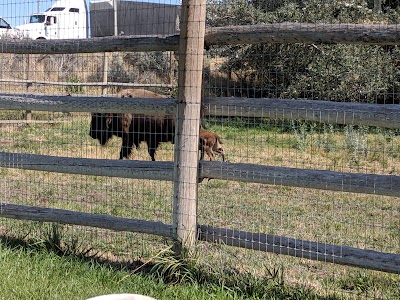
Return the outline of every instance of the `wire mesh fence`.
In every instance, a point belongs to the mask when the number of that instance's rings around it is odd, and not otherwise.
[[[284,33],[264,31],[272,40],[281,38],[297,22],[309,23],[299,25],[291,43],[285,44],[277,43],[211,46],[205,60],[203,91],[209,97],[247,98],[239,106],[228,100],[219,102],[220,107],[210,107],[204,122],[224,138],[228,162],[256,164],[299,169],[368,174],[397,175],[398,129],[391,129],[390,122],[383,126],[374,127],[369,124],[353,124],[356,113],[348,115],[348,124],[339,122],[339,115],[332,114],[330,120],[320,117],[330,110],[324,107],[315,107],[306,102],[296,111],[300,107],[273,110],[252,112],[256,98],[307,100],[322,100],[376,104],[398,104],[397,87],[396,46],[358,45],[346,42],[330,45],[317,43],[331,36],[328,32],[323,36],[319,29],[336,30],[335,26],[345,23],[350,28],[355,24],[364,25],[364,32],[370,32],[367,25],[379,23],[384,32],[387,25],[398,23],[396,5],[392,3],[333,1],[328,4],[320,1],[223,1],[209,2],[207,20],[210,33],[219,32],[215,26],[237,26],[237,31],[250,29],[249,25],[274,23]],[[207,191],[200,190],[199,203],[199,223],[240,231],[263,233],[280,237],[354,247],[398,254],[398,210],[395,197],[328,191],[334,183],[325,178],[326,191],[282,185],[282,178],[277,170],[273,185],[246,183],[237,178],[235,182],[217,180],[207,183]],[[278,265],[286,270],[286,280],[311,286],[326,294],[330,288],[343,297],[395,297],[397,290],[394,284],[398,277],[391,284],[384,279],[382,285],[391,286],[393,294],[383,296],[372,288],[364,289],[353,282],[355,278],[368,277],[377,283],[379,275],[345,267],[329,266],[308,261],[303,265],[300,258],[294,264],[292,258],[267,255],[263,263],[254,263],[262,273]],[[247,267],[254,272],[251,252],[242,255],[232,255],[230,260],[235,267],[235,272]],[[312,42],[300,32],[302,28],[309,28]],[[287,253],[292,246],[275,249],[276,253]],[[387,205],[391,206],[390,213],[382,208]],[[222,117],[216,114],[222,110],[226,110]],[[386,119],[390,114],[383,114],[381,118]],[[254,33],[254,40],[262,37]],[[248,239],[258,240],[248,234]],[[341,187],[346,191],[346,182]],[[375,14],[376,9],[384,13]],[[306,43],[298,43],[302,38]],[[228,196],[222,191],[230,191]],[[213,206],[213,214],[208,213]],[[317,282],[311,278],[316,275]]]
[[[249,273],[259,278],[269,278],[278,286],[285,283],[313,290],[321,297],[396,299],[400,292],[397,263],[400,249],[400,208],[398,200],[398,167],[400,148],[398,103],[398,42],[385,44],[383,38],[398,22],[400,7],[396,1],[236,1],[208,1],[202,90],[203,98],[220,100],[203,111],[201,123],[205,129],[223,137],[220,146],[231,169],[225,172],[222,156],[216,151],[214,165],[222,170],[212,179],[198,183],[197,224],[226,230],[226,235],[215,233],[215,240],[227,238],[235,245],[250,243],[247,249],[205,242],[200,243],[200,260],[221,270],[224,276]],[[19,48],[7,39],[1,39],[12,49],[0,53],[0,86],[2,94],[32,94],[40,100],[38,96],[117,96],[155,98],[151,96],[129,94],[125,89],[145,89],[168,98],[178,97],[178,52],[112,52],[59,54],[11,53]],[[141,178],[124,178],[27,170],[12,168],[12,159],[1,167],[1,202],[172,224],[174,182]],[[93,120],[89,112],[35,110],[27,121],[26,110],[1,110],[0,141],[2,152],[103,160],[117,160],[124,145],[117,133],[103,146],[89,133]],[[149,258],[171,244],[171,239],[140,233],[122,232],[78,225],[61,225],[1,218],[1,234],[10,237],[45,238],[54,230],[61,230],[66,245],[76,244],[111,260]],[[180,4],[176,3],[144,4],[118,0],[116,12],[108,1],[95,1],[87,8],[90,14],[93,37],[115,35],[114,16],[117,12],[117,35],[121,37],[131,35],[152,37],[179,34]],[[300,42],[282,43],[266,43],[262,33],[246,42],[211,45],[208,38],[222,26],[234,26],[238,33],[246,30],[245,25],[278,25],[282,30],[307,28],[311,37],[298,34]],[[341,265],[349,247],[358,250],[391,255],[392,274]],[[152,160],[148,151],[150,140],[138,136],[147,129],[139,129],[146,116],[140,115],[132,130],[134,139],[142,139],[136,148],[132,140],[132,160]],[[343,34],[343,43],[318,43],[339,27],[351,31],[353,24],[364,27],[364,44],[354,37],[355,44]],[[2,5],[11,23],[19,23],[36,10],[37,1],[32,1],[29,12],[18,11],[16,2]],[[174,160],[173,136],[156,147],[156,161],[170,162]],[[261,109],[255,105],[260,97],[290,102],[286,108]],[[323,107],[322,101],[339,105],[344,103],[363,104],[367,112],[360,116],[358,107]],[[369,25],[379,25],[381,42],[370,42],[368,35],[377,29]],[[318,185],[302,184],[316,170]],[[163,133],[163,127],[151,132],[155,137]],[[132,15],[139,16],[133,24],[126,24]],[[288,184],[287,178],[293,174],[301,174]],[[252,169],[253,165],[271,168],[258,171]],[[108,114],[104,113],[101,123],[107,125]],[[269,33],[279,39],[279,30]],[[316,243],[317,248],[308,248],[307,244]],[[357,181],[363,175],[366,183]],[[308,100],[316,101],[313,107]]]

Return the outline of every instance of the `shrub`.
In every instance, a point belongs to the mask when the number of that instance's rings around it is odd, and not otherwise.
[[[68,85],[64,87],[67,94],[82,94],[83,92],[83,86],[79,85]],[[82,81],[76,76],[71,76],[66,78],[66,82],[71,83],[79,83]]]

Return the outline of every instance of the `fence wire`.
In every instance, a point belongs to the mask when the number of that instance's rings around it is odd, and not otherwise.
[[[290,109],[279,111],[279,115],[286,118],[271,118],[267,111],[264,117],[254,117],[246,112],[255,98],[306,100],[320,100],[372,104],[398,104],[397,46],[354,45],[348,44],[328,45],[315,43],[273,44],[256,44],[211,46],[206,55],[203,84],[204,94],[209,97],[224,97],[247,98],[245,105],[212,105],[202,121],[207,127],[223,136],[225,154],[229,162],[313,170],[321,170],[361,174],[399,175],[397,165],[399,148],[398,129],[356,125],[351,122],[339,124],[308,121],[287,117],[294,113]],[[397,254],[399,253],[399,211],[396,197],[392,197],[284,186],[278,176],[275,184],[242,183],[240,178],[233,182],[223,180],[225,174],[221,174],[221,180],[212,180],[199,187],[199,223],[216,227],[293,239],[319,242],[323,245],[340,245]],[[285,1],[209,1],[207,23],[211,33],[215,27],[228,26],[243,26],[278,22],[282,28],[293,26],[293,22],[320,23],[329,28],[330,24],[364,24],[367,33],[369,24],[398,24],[398,8],[396,4],[382,1]],[[282,269],[286,281],[312,287],[325,296],[338,294],[342,297],[395,298],[398,292],[393,284],[398,278],[390,283],[375,272],[366,272],[344,266],[324,264],[292,258],[242,250],[237,253],[225,247],[221,252],[232,268],[226,272],[258,272],[265,275],[271,270]],[[353,281],[364,276],[393,291],[386,294],[376,286],[363,289]],[[305,103],[304,108],[317,116],[319,108],[308,108]],[[283,253],[290,250],[280,248],[275,253]],[[224,116],[218,116],[215,111],[225,111]],[[328,190],[331,183],[326,180],[325,184]],[[214,247],[210,252],[217,256]],[[326,113],[321,106],[319,113]]]
[[[212,45],[205,50],[202,93],[204,97],[246,98],[246,105],[226,106],[218,104],[202,115],[201,123],[205,129],[220,135],[226,162],[298,169],[328,171],[352,174],[399,176],[400,137],[398,128],[358,125],[348,121],[340,124],[311,121],[295,118],[273,118],[268,114],[255,117],[242,111],[257,98],[263,98],[359,103],[389,107],[399,104],[399,46],[303,43],[278,44],[274,43],[240,45]],[[375,194],[353,193],[329,189],[331,182],[325,181],[326,190],[284,185],[277,175],[275,184],[250,183],[238,178],[229,181],[222,172],[218,179],[204,180],[198,184],[197,224],[225,229],[319,243],[323,245],[337,245],[398,255],[400,251],[400,205],[397,197]],[[106,53],[54,54],[27,54],[0,53],[0,93],[7,94],[94,96],[121,96],[128,89],[143,89],[168,97],[177,98],[178,52],[120,52]],[[0,202],[159,222],[172,224],[174,183],[170,181],[67,174],[0,167]],[[276,252],[256,251],[267,245],[254,245],[253,250],[200,241],[200,261],[220,269],[222,279],[233,274],[251,274],[259,278],[270,278],[274,284],[301,285],[316,292],[320,298],[398,299],[399,293],[399,275],[324,262],[278,254],[291,250],[286,248]],[[208,0],[206,29],[227,26],[240,26],[280,23],[283,29],[293,23],[331,24],[363,24],[367,33],[371,24],[380,24],[383,33],[386,25],[399,24],[400,6],[397,1],[276,1]],[[89,134],[92,120],[91,113],[0,110],[0,145],[3,152],[69,157],[118,160],[121,148],[121,137],[114,135],[104,147]],[[170,239],[137,233],[128,233],[74,225],[60,225],[0,218],[0,232],[3,236],[36,240],[47,236],[55,229],[61,232],[66,245],[76,245],[81,250],[88,249],[111,260],[149,258],[171,244]],[[119,35],[162,36],[179,34],[180,3],[133,3],[118,1],[118,25],[116,30],[113,7],[103,4],[89,4],[91,37]],[[2,15],[14,28],[38,10],[38,1],[28,1],[25,11],[15,2],[1,4]],[[156,161],[174,161],[173,145],[170,141],[161,143],[156,152]],[[142,141],[139,146],[132,148],[131,160],[151,160],[148,150],[148,142]],[[40,1],[40,12],[51,5],[52,1]],[[219,164],[223,159],[217,151],[215,164]],[[138,135],[145,132],[136,128],[132,129]],[[212,111],[224,110],[222,117]],[[150,97],[141,93],[135,97]],[[282,115],[292,114],[283,110]],[[105,114],[102,123],[107,123]]]

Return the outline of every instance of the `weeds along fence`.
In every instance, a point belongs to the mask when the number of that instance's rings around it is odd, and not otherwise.
[[[175,160],[151,162],[136,160],[119,161],[107,159],[66,157],[26,153],[0,152],[0,166],[4,168],[107,177],[172,181],[175,187],[173,210],[171,223],[152,221],[39,206],[23,205],[1,201],[0,216],[8,218],[79,225],[122,231],[145,233],[180,240],[186,247],[192,247],[195,239],[325,262],[329,262],[400,274],[400,254],[392,245],[387,252],[363,248],[362,242],[354,247],[322,241],[289,237],[260,230],[262,224],[255,226],[259,231],[213,225],[209,224],[199,224],[196,213],[197,199],[197,187],[206,184],[206,179],[217,182],[238,182],[237,193],[242,191],[241,184],[250,183],[278,187],[312,189],[345,193],[389,196],[396,200],[400,195],[400,177],[396,174],[380,173],[344,172],[309,168],[234,162],[198,161],[197,141],[201,107],[203,116],[222,119],[237,118],[242,120],[271,120],[275,122],[306,121],[321,124],[351,126],[368,126],[400,130],[400,107],[396,104],[345,103],[317,100],[229,97],[203,97],[200,107],[201,75],[203,46],[207,48],[216,45],[281,44],[299,43],[311,45],[324,44],[399,45],[400,35],[397,25],[368,25],[287,23],[246,26],[211,28],[206,31],[203,39],[201,32],[190,38],[186,36],[194,33],[189,30],[181,32],[181,36],[158,37],[120,37],[80,40],[28,41],[0,40],[2,53],[39,54],[70,53],[90,53],[120,51],[179,51],[180,63],[178,86],[178,99],[157,99],[42,95],[0,94],[0,110],[24,110],[58,112],[75,112],[122,113],[132,111],[139,114],[177,114],[177,136],[175,146]],[[244,228],[252,228],[251,214],[238,224],[244,224]],[[238,151],[243,146],[239,143],[230,146],[230,152]],[[395,234],[393,243],[398,244],[399,236]],[[392,211],[394,218],[398,215],[398,211]],[[349,226],[359,226],[363,224],[354,223]]]

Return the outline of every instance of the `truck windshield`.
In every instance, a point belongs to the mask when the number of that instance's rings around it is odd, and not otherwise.
[[[64,7],[55,7],[50,9],[52,10],[50,11],[62,11],[66,8]]]
[[[45,15],[32,15],[30,18],[30,23],[44,23],[45,21]]]
[[[6,21],[1,18],[0,19],[0,28],[3,28],[8,29],[12,27],[6,22]]]

